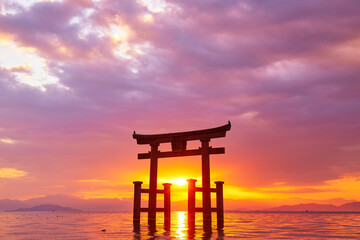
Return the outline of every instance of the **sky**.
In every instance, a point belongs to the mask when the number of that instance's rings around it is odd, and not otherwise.
[[[22,200],[56,194],[68,195],[86,199],[99,198],[128,198],[133,196],[133,181],[143,181],[146,188],[149,180],[149,160],[137,160],[137,153],[150,151],[149,146],[139,146],[132,137],[133,131],[144,134],[185,131],[217,127],[231,121],[232,127],[225,138],[210,141],[212,147],[226,147],[226,154],[211,156],[211,181],[224,180],[224,197],[232,203],[228,208],[243,207],[244,201],[273,204],[316,202],[339,203],[360,200],[360,2],[356,0],[288,0],[202,0],[194,1],[172,0],[1,0],[0,5],[0,198],[18,199]],[[159,159],[159,186],[165,182],[173,182],[172,196],[175,201],[186,200],[185,179],[196,178],[201,186],[201,161],[199,157]],[[190,142],[188,147],[196,148],[201,145],[197,142]],[[160,150],[171,149],[168,145],[162,144]]]

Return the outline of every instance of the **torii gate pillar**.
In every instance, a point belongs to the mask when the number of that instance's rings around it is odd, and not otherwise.
[[[156,218],[157,188],[157,180],[158,160],[158,156],[157,158],[159,144],[151,144],[150,165],[150,178],[149,191],[148,212],[148,223],[150,224],[154,222],[155,223],[156,222]]]
[[[210,181],[210,164],[209,149],[209,145],[210,139],[203,139],[205,140],[201,140],[202,164],[202,190],[203,212],[203,225],[206,226],[211,226],[211,202]]]

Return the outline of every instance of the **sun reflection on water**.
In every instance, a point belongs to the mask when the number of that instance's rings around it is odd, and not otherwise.
[[[177,216],[176,215],[177,223],[176,227],[177,227],[176,233],[176,237],[179,239],[185,239],[186,237],[186,230],[187,232],[186,223],[186,212],[184,211],[180,211],[176,212]]]

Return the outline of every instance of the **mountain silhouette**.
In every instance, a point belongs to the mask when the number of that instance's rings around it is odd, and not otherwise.
[[[132,211],[132,198],[125,198],[121,199],[115,198],[110,199],[110,198],[83,199],[82,198],[68,195],[56,194],[57,195],[52,195],[20,201],[21,200],[0,199],[0,211],[11,210],[21,208],[31,208],[34,206],[51,204],[52,205],[65,206],[76,209],[79,209],[83,211],[96,212],[128,212]]]
[[[7,210],[4,212],[56,212],[81,212],[81,210],[71,208],[67,207],[63,207],[58,205],[48,204],[42,204],[44,205],[40,205],[29,208],[20,208],[13,210]]]
[[[263,209],[260,211],[323,211],[350,212],[360,212],[360,202],[353,202],[351,203],[346,203],[339,206],[337,206],[330,204],[325,204],[309,203],[305,204],[289,205],[285,205],[278,207]]]

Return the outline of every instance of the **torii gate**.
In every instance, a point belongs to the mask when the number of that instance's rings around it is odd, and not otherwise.
[[[231,129],[231,124],[229,120],[228,124],[218,127],[209,129],[193,131],[172,133],[146,135],[134,133],[133,138],[137,140],[137,144],[149,144],[151,147],[151,151],[147,153],[138,153],[138,159],[150,159],[150,178],[149,189],[141,189],[142,182],[134,181],[134,204],[133,219],[134,223],[139,224],[140,218],[140,212],[148,212],[148,224],[153,226],[156,222],[156,212],[165,212],[165,223],[170,223],[170,183],[164,183],[164,190],[157,190],[157,184],[158,158],[163,158],[202,155],[202,187],[195,187],[196,179],[188,179],[188,223],[192,225],[195,221],[195,212],[203,212],[203,226],[205,231],[211,231],[211,211],[217,212],[217,216],[218,228],[222,228],[224,219],[223,210],[223,182],[220,181],[216,182],[216,188],[210,188],[210,154],[225,154],[225,147],[215,148],[208,145],[212,138],[220,138],[226,136],[226,132]],[[203,208],[195,208],[195,191],[202,192],[202,196]],[[193,141],[201,140],[201,148],[187,150],[187,141]],[[172,151],[166,152],[161,152],[157,149],[161,143],[167,143],[171,141]],[[141,208],[141,193],[149,193],[148,208]],[[157,208],[157,193],[164,194],[164,208]],[[217,204],[217,208],[211,208],[211,192],[216,192]]]

